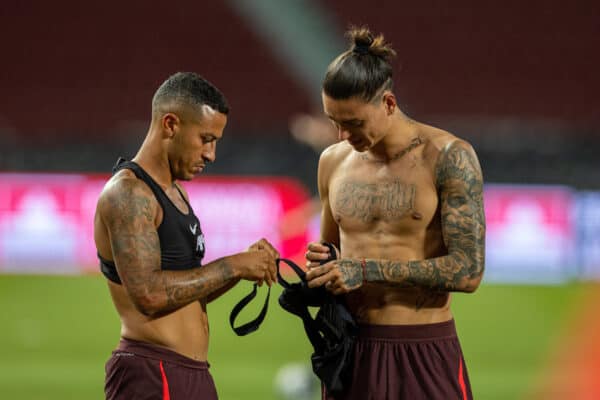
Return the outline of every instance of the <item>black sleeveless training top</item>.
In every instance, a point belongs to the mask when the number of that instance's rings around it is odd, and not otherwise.
[[[113,175],[122,169],[129,169],[133,171],[137,178],[142,180],[150,187],[163,211],[163,219],[157,230],[160,242],[161,260],[161,270],[185,270],[200,266],[205,253],[205,243],[199,220],[194,213],[191,206],[177,187],[178,191],[188,207],[188,214],[184,214],[177,208],[158,184],[137,163],[119,158],[113,169]],[[103,258],[98,254],[100,262],[100,268],[105,277],[115,283],[121,284],[114,262]]]

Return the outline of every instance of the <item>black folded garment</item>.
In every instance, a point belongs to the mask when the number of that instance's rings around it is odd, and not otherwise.
[[[341,393],[349,386],[352,370],[354,346],[357,334],[357,326],[351,315],[341,300],[329,292],[323,287],[309,288],[306,279],[305,272],[296,264],[290,260],[284,259],[278,259],[278,282],[285,288],[279,298],[279,304],[287,311],[301,318],[307,335],[314,349],[311,359],[313,371],[324,385],[328,393],[333,395]],[[259,327],[266,315],[270,293],[270,287],[262,310],[256,319],[236,328],[234,324],[235,319],[241,310],[256,296],[257,288],[256,283],[252,292],[240,301],[233,309],[230,316],[230,323],[235,333],[242,336],[254,331]],[[288,283],[281,275],[279,269],[281,261],[287,264],[301,278],[299,283]],[[331,244],[323,243],[330,248],[331,258],[322,262],[322,264],[335,259],[335,249]],[[320,307],[314,319],[310,314],[309,307]]]
[[[330,394],[334,395],[342,392],[349,386],[352,370],[354,346],[357,334],[357,325],[341,299],[327,291],[324,287],[309,288],[307,284],[304,271],[291,261],[283,259],[302,280],[298,283],[290,284],[280,278],[280,282],[285,289],[279,298],[280,305],[287,311],[301,318],[307,335],[315,351],[311,357],[313,371],[320,379]],[[332,245],[326,243],[332,256],[329,260],[325,260],[322,264],[335,259],[335,251]],[[313,320],[308,307],[320,307]]]

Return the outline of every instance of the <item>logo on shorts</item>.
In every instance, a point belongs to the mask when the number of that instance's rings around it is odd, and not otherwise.
[[[192,225],[189,225],[189,228],[192,234],[195,235],[196,235],[197,225],[197,223],[193,225],[193,228]]]

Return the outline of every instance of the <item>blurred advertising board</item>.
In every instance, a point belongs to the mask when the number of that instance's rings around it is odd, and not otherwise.
[[[108,177],[104,175],[1,173],[0,178],[0,272],[71,273],[98,270],[93,235],[93,221],[97,199]],[[283,215],[308,200],[308,194],[302,185],[292,179],[282,178],[260,178],[203,176],[195,181],[183,183],[188,192],[191,204],[199,218],[206,238],[206,261],[246,249],[249,245],[263,237],[275,245],[285,258],[301,253],[307,241],[306,230],[299,229],[294,235],[282,235],[280,221]]]
[[[578,264],[581,269],[580,274],[582,278],[589,279],[600,280],[600,192],[582,192],[578,194],[576,212],[578,231],[577,230],[578,253]]]
[[[560,186],[510,185],[486,185],[484,196],[487,222],[485,282],[514,283],[557,283],[581,274],[586,277],[600,279],[600,193],[583,193],[578,196],[569,188]],[[93,220],[97,198],[108,176],[101,175],[0,173],[0,272],[72,273],[98,270],[93,237]],[[206,261],[243,250],[263,236],[276,246],[284,257],[301,258],[307,241],[318,239],[318,219],[307,205],[308,193],[297,181],[285,178],[225,177],[203,176],[194,181],[184,183],[192,205],[201,222],[206,239]]]
[[[484,280],[488,282],[527,283],[557,283],[576,276],[577,270],[575,243],[576,228],[574,219],[575,195],[569,188],[561,186],[509,185],[486,185],[484,197],[487,227],[486,246],[486,270]]]

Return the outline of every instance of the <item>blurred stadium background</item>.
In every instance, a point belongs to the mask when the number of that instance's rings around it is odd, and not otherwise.
[[[9,1],[0,4],[0,291],[0,397],[15,399],[102,399],[103,365],[118,340],[119,325],[102,278],[97,273],[91,228],[96,197],[118,156],[132,157],[146,134],[152,93],[167,76],[177,71],[197,71],[225,92],[232,110],[216,161],[201,178],[186,185],[207,236],[208,259],[240,250],[262,235],[274,242],[287,257],[298,258],[305,243],[319,234],[308,202],[316,193],[316,171],[319,144],[305,132],[306,121],[319,122],[320,81],[329,61],[346,47],[342,34],[349,24],[366,24],[385,35],[398,52],[395,86],[401,109],[413,118],[446,129],[470,141],[478,152],[486,180],[487,270],[483,285],[474,295],[455,295],[453,305],[476,399],[599,399],[600,346],[595,340],[600,332],[596,314],[600,299],[600,187],[600,73],[600,3],[591,0],[518,2],[438,1],[403,2],[343,0],[253,0],[149,2]],[[282,389],[315,384],[297,365],[307,366],[310,349],[299,322],[280,310],[273,298],[268,318],[259,332],[244,338],[235,337],[227,322],[230,309],[250,287],[241,284],[234,292],[209,307],[211,326],[210,361],[221,399],[285,399]]]

